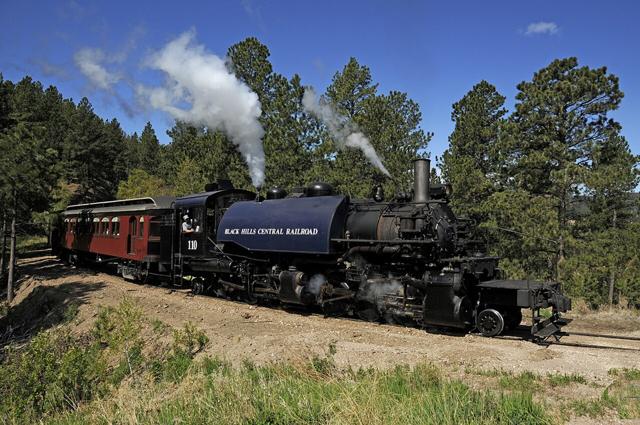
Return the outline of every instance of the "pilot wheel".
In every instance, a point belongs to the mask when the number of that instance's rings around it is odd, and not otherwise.
[[[476,322],[477,329],[481,332],[483,336],[492,337],[498,335],[504,330],[505,323],[502,314],[498,311],[494,309],[485,309],[478,314]]]
[[[204,278],[199,277],[192,279],[192,293],[195,295],[201,295],[205,293],[205,288],[206,290]]]

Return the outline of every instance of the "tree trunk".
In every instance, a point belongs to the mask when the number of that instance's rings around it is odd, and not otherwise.
[[[0,283],[3,282],[4,275],[6,263],[5,264],[6,250],[6,228],[7,224],[6,215],[6,211],[4,211],[3,214],[2,232],[1,234],[2,242],[1,240],[2,246],[0,254]]]
[[[10,253],[8,278],[7,285],[7,299],[8,303],[11,303],[13,299],[13,286],[15,273],[16,243],[16,215],[14,209],[14,213],[12,217],[11,226]]]
[[[615,257],[610,266],[609,287],[609,291],[608,296],[609,306],[612,307],[613,305],[613,300],[615,285],[615,270],[616,264]],[[615,208],[613,209],[612,226],[615,232],[617,222],[617,212]]]
[[[559,201],[557,213],[559,235],[558,237],[555,273],[555,280],[560,280],[565,276],[560,276],[562,266],[565,260],[565,231],[567,227],[567,195],[568,191],[567,186],[567,171],[565,167],[564,184],[561,189],[561,193],[559,195]]]
[[[608,296],[609,306],[613,308],[613,301],[615,282],[615,264],[611,264],[611,267],[609,279],[609,292]]]

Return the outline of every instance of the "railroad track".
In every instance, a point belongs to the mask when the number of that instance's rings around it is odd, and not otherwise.
[[[542,346],[550,346],[554,345],[583,348],[602,349],[610,349],[624,351],[631,351],[640,352],[640,337],[620,335],[602,334],[573,331],[565,331],[558,334],[558,338],[551,337],[545,340],[536,341],[531,337],[528,327],[521,326],[509,334],[496,337],[494,338],[512,340],[525,340],[534,342]],[[580,340],[586,338],[591,338],[601,340],[626,341],[635,346],[629,346],[626,343],[624,346],[604,343],[582,342]]]

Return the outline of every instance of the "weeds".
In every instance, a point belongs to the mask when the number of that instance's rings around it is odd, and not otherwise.
[[[608,371],[609,375],[622,378],[631,381],[635,380],[640,381],[640,369],[631,368],[631,369],[626,368],[620,369],[615,368]]]
[[[174,352],[182,351],[183,352],[191,357],[195,356],[198,352],[202,351],[209,341],[209,339],[203,331],[196,328],[196,326],[191,322],[187,322],[182,329],[175,330],[173,335],[174,337],[174,347],[173,345]]]
[[[77,406],[82,401],[90,399],[104,391],[101,378],[105,369],[99,349],[89,341],[75,340],[62,330],[40,332],[23,350],[9,348],[0,371],[0,418],[4,422],[27,422],[43,415],[60,411]]]
[[[145,320],[135,303],[127,298],[118,307],[101,310],[90,334],[80,338],[68,336],[63,327],[40,333],[24,349],[11,349],[0,371],[0,389],[5,396],[0,402],[0,420],[9,423],[48,421],[63,424],[73,424],[90,422],[287,424],[292,423],[352,423],[356,422],[445,424],[484,423],[548,423],[542,407],[526,394],[507,394],[472,390],[461,381],[444,379],[439,370],[433,366],[399,367],[386,371],[372,369],[340,370],[335,363],[336,346],[330,343],[323,357],[312,358],[307,364],[274,364],[261,367],[247,360],[239,367],[232,367],[228,362],[212,357],[195,358],[208,344],[207,336],[191,323],[173,332],[172,342],[161,346],[156,337],[150,341],[144,339],[145,332],[157,334],[162,327],[158,323]],[[76,317],[71,308],[68,317]],[[136,390],[125,391],[130,386]]]
[[[324,357],[318,356],[313,356],[311,359],[311,367],[314,371],[323,376],[330,376],[337,368],[335,362],[334,357],[337,351],[336,347],[334,343],[330,343],[325,353]]]
[[[545,308],[539,310],[540,317],[544,319],[547,319],[551,317],[553,313],[551,308]]]
[[[154,333],[159,335],[163,335],[168,327],[165,323],[158,319],[155,319],[151,321],[152,328]]]
[[[509,374],[508,372],[504,371],[501,369],[478,369],[467,367],[465,370],[465,374],[472,374],[480,376],[489,377],[498,377]]]
[[[106,395],[130,376],[141,376],[148,371],[166,380],[178,382],[184,377],[196,353],[202,350],[208,341],[208,337],[189,322],[183,329],[174,332],[172,348],[163,350],[161,346],[149,351],[156,354],[146,356],[143,349],[148,346],[141,336],[143,328],[153,326],[144,319],[140,308],[131,299],[124,299],[117,308],[105,308],[101,310],[90,333],[79,337],[70,335],[63,326],[41,332],[22,348],[9,347],[6,351],[0,373],[0,423],[18,423],[33,422],[48,416],[58,414],[70,409],[74,409],[100,395]],[[78,314],[78,304],[70,304],[65,311],[63,323],[70,323]],[[207,369],[214,370],[213,364],[208,364]]]
[[[540,377],[532,372],[528,371],[525,371],[518,374],[506,374],[499,378],[499,385],[504,389],[525,391],[526,392],[530,392],[540,387]]]
[[[77,316],[79,312],[79,304],[75,302],[70,304],[69,304],[65,310],[64,309],[62,320],[63,323],[69,323],[73,321]]]
[[[640,417],[640,369],[628,369],[611,369],[608,374],[616,378],[614,382],[606,388],[598,398],[587,400],[579,400],[570,402],[568,407],[576,414],[581,416],[585,415],[594,418],[598,418],[608,412],[615,412],[622,419],[636,419]]]
[[[587,383],[586,378],[577,374],[550,375],[542,376],[529,372],[515,374],[501,370],[464,370],[469,374],[485,376],[497,385],[481,389],[471,388],[460,380],[447,378],[433,365],[400,366],[387,370],[338,368],[334,358],[337,353],[335,344],[330,344],[323,355],[311,358],[307,363],[258,365],[248,360],[236,367],[221,359],[199,355],[209,342],[207,336],[192,323],[170,333],[162,322],[146,320],[133,300],[126,299],[118,307],[101,310],[91,332],[84,336],[69,336],[64,326],[40,333],[25,347],[8,349],[0,371],[0,421],[8,423],[49,422],[64,424],[96,423],[168,423],[275,424],[332,423],[491,424],[495,423],[544,424],[552,422],[545,408],[531,396],[535,389]],[[573,401],[566,406],[576,413],[598,417],[614,410],[622,418],[640,417],[639,396],[640,369],[613,369],[610,373],[616,380],[597,399]],[[77,315],[77,308],[70,306],[64,316],[71,320]]]
[[[574,383],[581,384],[587,384],[587,381],[585,377],[579,374],[574,373],[572,374],[548,374],[547,379],[548,383],[553,387],[566,386]]]

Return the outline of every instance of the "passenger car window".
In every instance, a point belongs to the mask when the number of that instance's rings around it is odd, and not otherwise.
[[[109,224],[110,218],[108,217],[103,217],[101,221],[101,234],[105,235],[109,235]]]
[[[111,222],[111,234],[114,236],[119,236],[120,232],[120,228],[119,217],[114,217]]]

